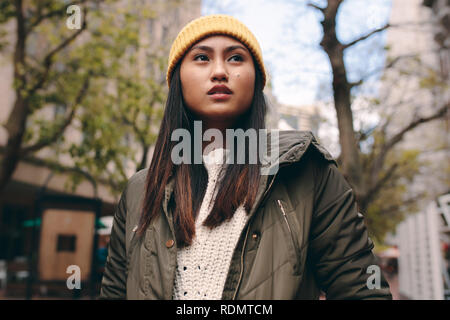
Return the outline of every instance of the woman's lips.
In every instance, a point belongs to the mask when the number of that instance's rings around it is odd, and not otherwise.
[[[231,96],[231,94],[223,93],[214,93],[209,95],[213,100],[218,101],[224,101],[228,100]]]

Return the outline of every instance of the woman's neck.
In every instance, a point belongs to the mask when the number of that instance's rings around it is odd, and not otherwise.
[[[233,125],[232,124],[223,122],[219,123],[211,124],[207,124],[204,120],[202,124],[202,128],[203,132],[202,135],[204,138],[204,133],[209,129],[216,129],[220,131],[222,135],[222,139],[216,139],[216,137],[213,138],[212,141],[203,141],[203,138],[202,141],[202,151],[204,151],[207,145],[211,149],[223,148],[225,149],[227,145],[226,142],[226,129],[232,129]]]

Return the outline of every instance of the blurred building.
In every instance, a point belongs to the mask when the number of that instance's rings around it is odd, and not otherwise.
[[[450,4],[447,0],[393,0],[390,22],[393,26],[387,30],[388,61],[396,61],[393,67],[388,69],[383,76],[382,95],[393,117],[387,131],[389,135],[395,134],[419,117],[428,117],[450,101],[448,86],[450,60],[449,41],[450,26],[449,22]],[[399,150],[404,149],[420,150],[419,159],[427,164],[420,168],[420,173],[409,187],[407,198],[420,194],[426,194],[425,198],[418,203],[419,211],[397,227],[396,235],[390,238],[390,243],[399,244],[399,288],[402,295],[412,299],[443,299],[445,289],[445,279],[441,263],[442,253],[440,249],[440,242],[443,237],[439,207],[433,208],[437,198],[447,193],[450,187],[449,167],[450,149],[449,130],[450,120],[447,112],[447,117],[439,120],[435,120],[422,125],[405,135],[403,141],[396,146]]]
[[[437,45],[440,67],[440,71],[443,78],[449,80],[450,68],[450,4],[448,0],[423,0],[423,5],[431,9],[432,18],[432,28],[433,38]]]
[[[396,26],[387,30],[388,59],[398,59],[394,66],[386,71],[383,77],[381,92],[387,107],[394,116],[387,130],[388,134],[393,135],[410,123],[419,116],[424,117],[431,115],[450,100],[450,93],[445,83],[448,79],[448,75],[450,63],[450,52],[445,41],[436,41],[436,35],[443,34],[442,30],[446,28],[447,40],[450,27],[447,22],[450,6],[449,1],[393,0],[390,23]],[[399,148],[421,150],[420,160],[428,161],[428,165],[423,167],[420,174],[410,190],[412,194],[427,192],[429,196],[423,201],[423,206],[439,195],[448,191],[449,178],[448,173],[448,160],[450,156],[450,142],[449,137],[450,117],[440,120],[436,120],[423,124],[406,134],[402,142],[398,144]],[[423,4],[434,6],[433,11]]]
[[[437,201],[431,201],[424,211],[418,213],[410,216],[397,227],[398,248],[400,253],[398,261],[399,265],[399,292],[405,297],[409,299],[420,300],[450,300],[450,194],[446,194],[437,198]]]
[[[78,201],[97,199],[101,202],[101,218],[113,215],[118,198],[110,193],[106,180],[98,182],[96,192],[93,184],[85,179],[73,192],[65,189],[69,178],[67,174],[56,172],[42,162],[42,158],[67,167],[73,165],[71,158],[67,155],[60,155],[54,149],[44,148],[28,160],[20,162],[4,192],[0,196],[0,273],[1,289],[7,284],[12,294],[23,295],[23,289],[28,278],[29,256],[32,246],[39,248],[38,244],[32,243],[32,231],[36,226],[41,232],[38,242],[54,245],[58,254],[46,253],[49,257],[55,258],[51,266],[44,269],[48,270],[58,268],[58,262],[63,254],[65,259],[76,259],[78,252],[88,246],[83,244],[84,239],[93,236],[94,228],[88,235],[76,233],[76,230],[85,229],[86,223],[92,228],[101,226],[105,227],[97,232],[99,236],[98,247],[103,255],[110,228],[111,218],[102,218],[96,221],[79,214],[71,215],[68,211],[76,211]],[[185,24],[201,15],[201,0],[184,0],[174,5],[162,0],[140,0],[141,4],[147,6],[156,12],[155,17],[142,22],[140,40],[143,48],[147,45],[147,50],[163,50],[168,51],[173,40]],[[15,99],[13,87],[13,74],[12,55],[15,42],[16,26],[11,22],[8,26],[10,30],[8,34],[10,47],[5,50],[0,58],[0,122],[6,122],[11,112]],[[44,186],[49,194],[73,197],[74,202],[68,201],[64,210],[56,210],[57,215],[46,213],[40,220],[34,216],[38,195]],[[52,121],[58,113],[64,112],[62,106],[48,105],[39,111],[39,117]],[[64,132],[66,143],[76,142],[83,138],[83,133],[76,129],[79,124],[73,123]],[[144,48],[139,54],[138,63],[143,73],[148,72],[155,74],[156,67],[148,62]],[[29,38],[29,50],[37,54],[47,52],[38,39]],[[7,139],[7,132],[0,126],[0,146],[5,146]],[[129,1],[118,1],[118,6],[129,6]],[[58,231],[58,227],[67,224],[67,229]],[[164,81],[165,74],[160,73],[160,81]],[[50,219],[58,219],[53,221],[53,226],[49,226]],[[41,293],[47,291],[46,287],[41,287]],[[135,172],[131,170],[126,173],[130,176]],[[96,243],[91,241],[88,247],[90,248]],[[7,274],[3,282],[3,273]]]
[[[297,107],[284,105],[280,105],[278,109],[279,115],[280,115],[279,126],[280,129],[290,129],[306,131],[310,131],[317,137],[319,128],[320,118],[317,106],[315,105],[305,105]]]
[[[268,110],[266,120],[266,125],[269,129],[310,131],[317,137],[319,129],[319,125],[321,120],[319,113],[319,109],[318,105],[290,106],[281,104],[273,93],[270,81],[263,90],[268,103]]]
[[[266,128],[270,130],[271,129],[277,129],[280,115],[278,114],[279,103],[275,95],[273,94],[272,89],[272,84],[269,75],[266,85],[263,90],[266,100],[267,107],[266,120]]]

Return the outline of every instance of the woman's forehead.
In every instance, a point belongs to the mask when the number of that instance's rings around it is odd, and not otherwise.
[[[241,47],[246,51],[250,53],[246,46],[243,43],[236,39],[230,36],[226,35],[211,35],[207,37],[202,39],[194,44],[190,49],[190,51],[199,48],[203,47],[220,48],[225,48],[231,46],[237,46]]]

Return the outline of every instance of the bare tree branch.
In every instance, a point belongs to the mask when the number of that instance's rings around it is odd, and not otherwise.
[[[421,124],[437,119],[441,118],[448,112],[450,104],[447,103],[439,109],[432,115],[428,117],[418,118],[413,121],[401,130],[391,138],[382,146],[380,151],[374,159],[372,170],[372,176],[375,177],[377,176],[381,169],[385,160],[387,153],[398,143],[402,140],[405,134],[415,128]]]
[[[364,82],[365,78],[363,78],[355,82],[349,82],[349,84],[350,88],[351,88],[362,85]]]
[[[307,6],[309,6],[323,13],[324,13],[325,9],[326,8],[323,8],[317,5],[312,3],[308,3]]]
[[[421,26],[426,24],[430,24],[430,21],[424,21],[420,22],[406,22],[399,24],[391,24],[387,23],[387,24],[379,28],[373,30],[365,35],[362,36],[346,44],[343,44],[343,48],[344,50],[356,44],[357,43],[366,39],[377,33],[381,32],[389,28],[395,27],[416,26]]]
[[[424,117],[422,118],[418,117],[408,125],[395,135],[386,143],[384,148],[387,152],[389,150],[396,144],[402,140],[404,135],[409,131],[422,124],[442,117],[448,112],[450,105],[449,101],[446,104],[439,109],[432,115],[428,117]]]
[[[374,75],[385,71],[393,67],[401,60],[407,58],[413,58],[417,56],[416,54],[413,54],[409,55],[405,55],[399,56],[393,59],[389,63],[382,67],[371,71],[361,77],[361,79],[355,82],[353,82],[349,83],[350,87],[352,88],[361,85],[369,78]]]
[[[378,193],[385,184],[386,182],[390,180],[394,173],[397,169],[399,167],[400,163],[396,162],[397,163],[392,164],[388,170],[387,170],[383,176],[376,181],[371,181],[373,185],[373,186],[369,187],[367,194],[367,196],[365,199],[366,202],[369,202],[376,197]]]
[[[370,37],[375,34],[383,31],[390,27],[391,26],[389,23],[381,27],[374,30],[373,30],[367,34],[356,39],[346,44],[343,44],[343,48],[344,50],[354,45],[359,42],[364,40]]]
[[[366,130],[361,129],[355,132],[355,133],[357,137],[357,142],[360,143],[367,140],[370,136],[371,137],[376,128],[376,126],[373,126],[373,127]]]

